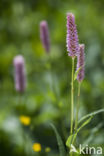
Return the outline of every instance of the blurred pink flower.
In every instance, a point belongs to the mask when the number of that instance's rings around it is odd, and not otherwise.
[[[50,40],[48,26],[47,21],[41,21],[40,24],[40,38],[42,42],[44,49],[45,47],[46,52],[49,52],[50,50]]]
[[[20,92],[24,92],[24,91],[26,87],[26,80],[25,65],[23,56],[19,55],[15,57],[13,62],[14,64],[15,72],[14,77],[15,75],[15,86],[16,90]]]

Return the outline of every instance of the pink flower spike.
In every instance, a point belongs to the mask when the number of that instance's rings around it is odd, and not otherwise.
[[[19,55],[15,57],[13,63],[14,63],[15,73],[14,75],[15,79],[15,87],[18,92],[24,92],[24,91],[26,87],[26,80],[25,65],[23,56]]]
[[[48,26],[47,21],[41,21],[40,24],[40,38],[42,42],[43,46],[47,53],[48,52],[50,51],[50,40]]]
[[[72,13],[68,13],[67,16],[67,36],[66,40],[67,46],[68,55],[72,57],[74,57],[78,55],[79,49],[78,37],[77,30],[75,22],[75,17]]]
[[[84,74],[85,76],[84,72],[85,60],[85,56],[84,52],[85,46],[84,44],[80,44],[79,47],[80,47],[79,54],[77,57],[77,71],[79,68],[79,71],[77,77],[78,82],[81,82],[84,78]]]

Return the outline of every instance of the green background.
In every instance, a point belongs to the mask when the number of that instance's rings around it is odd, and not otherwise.
[[[64,144],[69,134],[70,124],[70,98],[71,76],[71,58],[67,56],[66,43],[66,12],[72,12],[75,14],[77,27],[79,36],[79,43],[85,43],[85,78],[81,87],[81,103],[79,117],[81,117],[86,114],[104,107],[104,34],[104,0],[30,0],[0,0],[0,156],[28,156],[39,155],[33,151],[32,148],[33,143],[37,142],[41,144],[42,148],[40,155],[44,155],[55,156],[59,154],[57,143],[54,133],[49,123],[54,123],[63,138]],[[92,137],[89,144],[100,145],[104,146],[104,115],[103,113],[96,116],[89,125],[82,130],[79,135],[78,140],[79,143],[83,144],[90,135]],[[24,56],[27,74],[27,88],[24,94],[21,95],[15,91],[14,82],[14,78],[13,57],[19,54]],[[47,20],[49,27],[51,46],[51,50],[49,54],[46,53],[41,44],[39,26],[41,20]],[[22,125],[19,120],[20,115],[26,115],[31,117],[31,124],[27,127]],[[51,152],[47,154],[44,151],[45,147],[51,147]],[[76,102],[77,90],[76,88],[75,93],[75,100]],[[75,82],[75,86],[77,89],[77,81]],[[96,131],[93,130],[95,126]]]

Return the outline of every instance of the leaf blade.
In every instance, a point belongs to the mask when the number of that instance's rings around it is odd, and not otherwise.
[[[100,113],[104,112],[104,109],[100,109],[100,110],[95,111],[82,117],[78,122],[79,125],[82,121],[91,116],[94,116]]]
[[[50,124],[56,136],[59,148],[60,154],[60,156],[66,156],[66,153],[64,145],[60,135],[59,134],[56,128],[53,124]]]
[[[66,142],[66,146],[70,148],[71,144],[74,144],[74,142],[76,138],[79,131],[85,126],[89,123],[91,122],[89,121],[91,121],[93,116],[90,116],[92,117],[88,117],[90,118],[88,119],[84,122],[82,123],[80,127],[79,127],[75,133],[69,136]]]
[[[88,118],[90,119],[88,119],[83,123],[82,124],[77,130],[77,131],[74,136],[73,139],[72,143],[74,143],[75,140],[79,131],[88,124],[90,123],[93,117],[92,115],[91,117]]]

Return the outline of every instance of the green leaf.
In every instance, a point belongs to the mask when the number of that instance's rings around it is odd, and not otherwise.
[[[64,145],[60,135],[59,134],[56,128],[53,124],[50,124],[56,136],[59,148],[60,154],[60,156],[66,156],[66,153]]]
[[[79,131],[90,122],[93,116],[92,116],[83,123],[82,124],[77,130],[75,133],[69,136],[66,142],[66,147],[67,145],[70,149],[70,146],[72,143],[73,145]]]
[[[82,124],[77,130],[73,137],[73,142],[72,142],[73,144],[75,140],[79,131],[88,124],[90,123],[93,117],[92,115],[91,117],[84,122]]]
[[[101,109],[96,111],[86,115],[81,118],[78,122],[79,125],[83,120],[84,120],[91,116],[94,116],[100,113],[104,112],[104,109]]]
[[[66,146],[70,148],[70,146],[72,142],[73,136],[75,134],[73,134],[69,136],[66,142]]]

